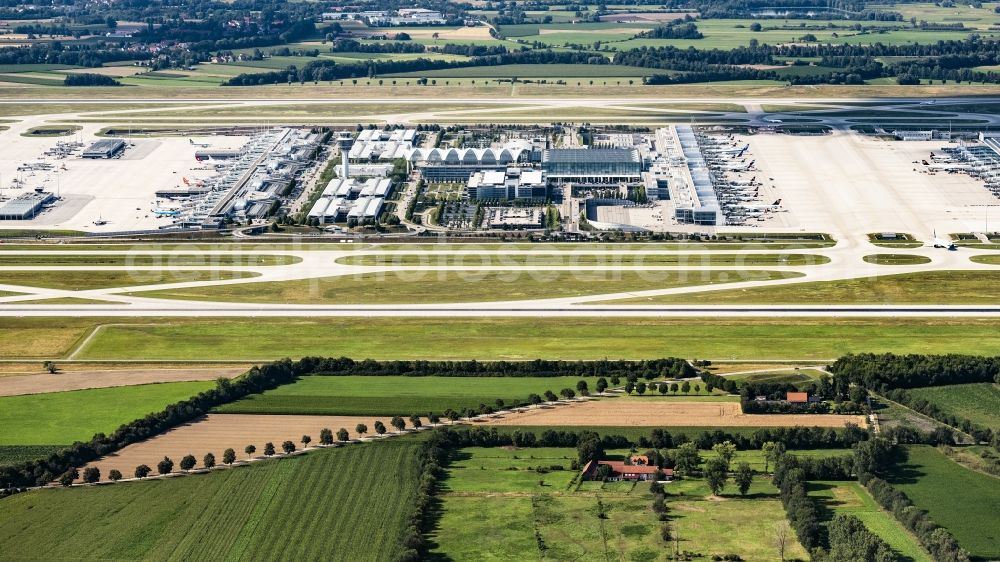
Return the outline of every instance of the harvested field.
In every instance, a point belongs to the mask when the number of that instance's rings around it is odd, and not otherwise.
[[[774,414],[770,415],[760,414],[748,415],[743,413],[740,404],[729,402],[685,402],[681,400],[647,400],[632,398],[612,398],[579,402],[557,408],[535,408],[523,412],[485,420],[483,424],[500,425],[549,426],[646,426],[650,427],[691,426],[734,426],[759,427],[804,426],[842,427],[847,423],[854,423],[866,428],[865,416],[848,415]]]
[[[387,426],[387,435],[395,432],[388,417],[358,416],[257,415],[227,414],[210,414],[197,421],[188,423],[143,442],[134,444],[88,465],[98,467],[105,477],[111,469],[117,469],[127,476],[132,475],[136,466],[143,464],[153,467],[166,455],[177,464],[184,455],[192,454],[198,461],[196,468],[201,467],[205,453],[212,452],[220,465],[224,449],[231,448],[236,451],[238,460],[246,460],[247,456],[243,450],[252,443],[257,449],[254,458],[262,458],[265,443],[272,442],[280,454],[283,441],[292,440],[298,449],[303,448],[300,440],[303,435],[309,435],[312,439],[311,445],[318,444],[320,429],[329,428],[335,433],[341,428],[347,429],[351,438],[356,438],[355,428],[358,423],[367,424],[369,435],[375,435],[373,424],[378,418]],[[406,417],[407,428],[411,424]]]
[[[0,396],[9,396],[124,386],[169,382],[194,381],[207,381],[222,377],[232,378],[242,374],[247,369],[240,367],[221,367],[217,368],[116,370],[97,370],[50,374],[51,373],[3,377],[0,386]]]

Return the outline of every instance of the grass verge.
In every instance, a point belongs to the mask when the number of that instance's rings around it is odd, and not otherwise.
[[[0,359],[58,358],[69,354],[98,326],[103,326],[78,353],[75,359],[162,361],[191,360],[255,360],[307,356],[347,356],[359,359],[550,359],[655,358],[667,356],[749,360],[829,360],[844,354],[866,352],[999,354],[1000,339],[994,318],[760,318],[748,319],[704,318],[393,318],[367,317],[272,319],[244,318],[30,318],[0,317]]]

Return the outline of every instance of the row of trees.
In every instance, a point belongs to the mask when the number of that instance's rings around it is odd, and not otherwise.
[[[319,444],[325,446],[333,445],[335,436],[337,442],[346,442],[350,440],[350,434],[346,428],[340,428],[335,434],[330,428],[322,428],[319,433]],[[86,483],[94,483],[100,481],[100,470],[95,467],[87,467],[83,472],[82,480]],[[171,459],[166,456],[157,464],[157,472],[162,475],[171,473],[174,465]],[[60,482],[65,486],[72,484],[80,475],[76,468],[72,468],[60,477]],[[197,464],[196,458],[190,454],[183,457],[178,467],[186,472],[192,470]],[[233,448],[227,448],[223,453],[222,462],[228,466],[236,462],[236,454]],[[390,425],[401,433],[407,426],[406,421],[400,416],[395,416],[390,421]],[[287,439],[280,446],[283,453],[287,455],[297,451],[296,443]],[[203,467],[209,469],[216,467],[216,456],[210,452],[203,457]],[[136,467],[134,474],[136,478],[144,478],[150,474],[151,470],[147,465],[141,464]],[[270,457],[276,454],[276,448],[273,442],[264,443],[262,452],[265,457]],[[387,428],[382,421],[376,420],[373,425],[376,434],[381,435],[387,433]],[[423,425],[420,416],[415,414],[408,418],[412,427],[419,428]],[[363,436],[370,430],[366,424],[360,423],[355,426],[355,434]],[[243,449],[250,460],[257,451],[256,445],[250,444]],[[114,482],[122,478],[121,471],[111,470],[108,478]],[[312,441],[311,435],[303,435],[299,441],[306,449]],[[441,418],[431,413],[428,418],[433,423],[438,423]]]
[[[466,361],[377,361],[368,359],[359,361],[344,357],[338,358],[305,357],[300,362],[313,374],[348,376],[352,375],[387,376],[529,377],[607,377],[613,385],[618,385],[622,379],[633,380],[640,378],[653,379],[659,377],[683,378],[696,375],[696,371],[685,359],[670,358],[636,361],[619,360],[581,361],[537,360],[517,362],[504,361],[484,362],[474,360]]]

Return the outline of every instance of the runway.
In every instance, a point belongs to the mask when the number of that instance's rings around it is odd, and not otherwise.
[[[471,303],[467,305],[396,305],[374,306],[329,305],[317,306],[293,305],[226,305],[222,303],[124,307],[101,305],[21,305],[14,309],[0,305],[0,316],[31,317],[71,316],[80,317],[330,317],[595,317],[612,316],[616,318],[630,317],[725,318],[767,318],[780,317],[799,318],[820,317],[843,318],[894,317],[933,318],[971,317],[1000,318],[1000,306],[899,306],[889,305],[855,306],[641,306],[494,306],[482,303]]]

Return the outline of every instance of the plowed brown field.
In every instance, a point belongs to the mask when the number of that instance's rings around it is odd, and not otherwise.
[[[743,414],[740,404],[733,402],[689,402],[669,400],[648,400],[624,398],[613,398],[578,402],[553,409],[538,408],[485,420],[480,423],[492,425],[553,426],[638,426],[661,427],[679,426],[688,427],[731,427],[735,426],[758,427],[803,426],[842,427],[847,423],[855,423],[864,428],[866,424],[865,416],[853,415],[774,414]]]
[[[360,422],[368,425],[368,435],[375,435],[373,424],[378,418],[387,426],[387,435],[394,432],[389,417],[281,415],[210,414],[198,421],[188,423],[143,442],[131,445],[115,453],[87,465],[99,467],[102,479],[106,479],[110,469],[118,469],[127,478],[132,478],[136,466],[143,464],[150,466],[155,474],[157,463],[166,455],[175,462],[174,470],[179,471],[178,465],[181,458],[189,454],[194,455],[197,460],[196,468],[202,467],[202,459],[206,453],[211,452],[215,455],[217,464],[222,464],[222,452],[228,448],[235,449],[238,460],[246,460],[245,447],[251,444],[256,446],[255,458],[262,457],[265,443],[272,442],[277,452],[281,454],[281,443],[287,440],[293,441],[298,449],[303,448],[300,440],[303,435],[309,435],[312,439],[311,445],[318,444],[320,429],[329,428],[335,433],[341,428],[345,428],[352,438],[359,437],[355,433],[355,428]],[[411,424],[407,418],[407,428]]]
[[[0,378],[0,396],[8,396],[135,385],[155,383],[211,380],[221,377],[233,378],[247,371],[246,367],[223,367],[221,368],[194,368],[115,370],[100,370],[73,372],[46,373],[42,374],[7,376]]]

